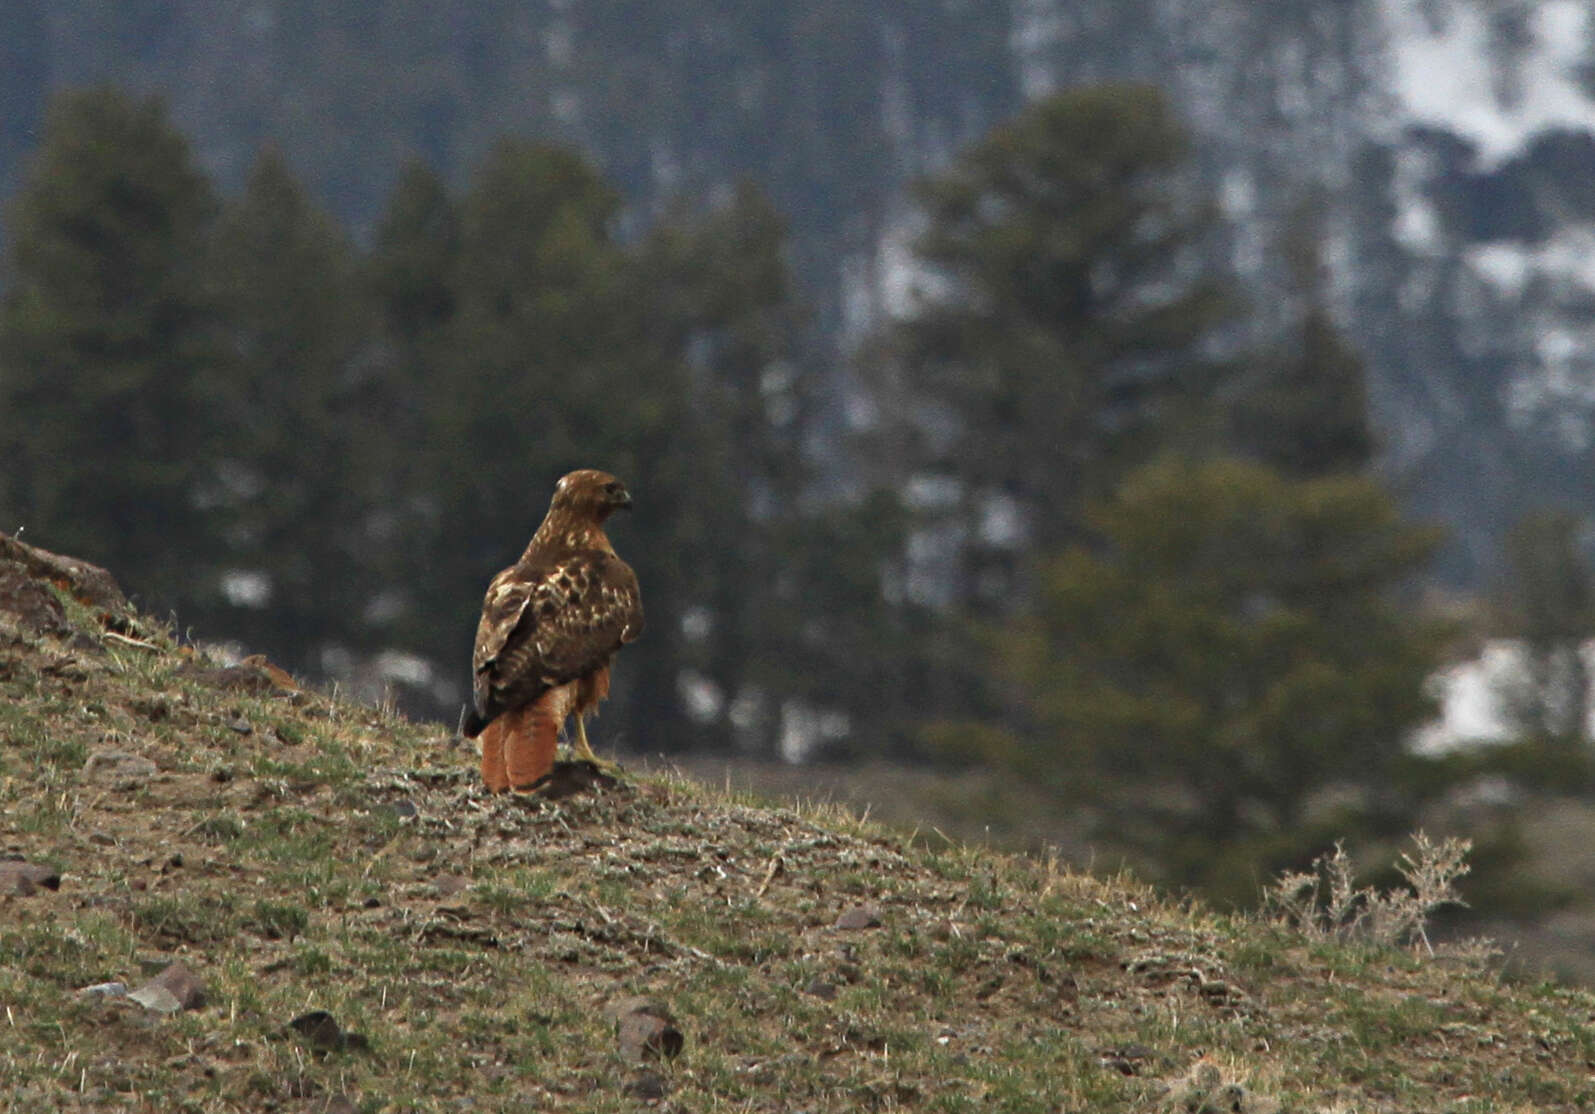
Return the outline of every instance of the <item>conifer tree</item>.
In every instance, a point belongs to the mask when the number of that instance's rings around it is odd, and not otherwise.
[[[457,647],[439,642],[436,623],[434,563],[444,543],[442,516],[451,498],[440,481],[440,460],[451,448],[438,439],[441,419],[430,411],[453,380],[451,364],[465,355],[456,348],[456,317],[460,302],[461,221],[458,202],[432,168],[418,161],[406,165],[389,199],[364,266],[364,281],[377,318],[379,393],[368,402],[368,417],[387,431],[368,451],[384,529],[391,541],[369,563],[383,584],[378,609],[393,643],[433,653],[458,653]],[[452,601],[467,612],[473,602],[461,595]],[[455,444],[455,453],[466,453],[467,447]]]
[[[1584,519],[1565,511],[1543,510],[1529,513],[1514,524],[1505,541],[1506,571],[1497,593],[1503,631],[1522,642],[1524,674],[1505,682],[1500,693],[1513,726],[1531,742],[1580,747],[1588,740],[1593,684],[1582,648],[1595,630],[1595,576],[1581,545]]]
[[[1322,211],[1315,201],[1301,203],[1282,243],[1289,286],[1273,294],[1272,312],[1283,321],[1280,338],[1255,357],[1241,376],[1231,414],[1232,439],[1239,450],[1295,478],[1362,472],[1371,464],[1375,446],[1363,363],[1334,322],[1322,257]]]
[[[372,453],[389,434],[364,405],[376,388],[361,361],[370,343],[372,320],[358,282],[352,247],[338,225],[312,202],[279,151],[269,146],[258,155],[241,196],[225,207],[210,254],[211,278],[226,321],[230,445],[223,463],[229,486],[224,504],[232,575],[254,576],[267,595],[253,595],[223,623],[237,637],[299,666],[325,645],[362,638],[361,616],[377,591],[366,565],[383,547],[366,533],[376,513]]]
[[[691,449],[690,474],[681,473],[670,539],[677,558],[665,590],[680,594],[688,624],[677,645],[679,670],[695,694],[694,748],[773,749],[779,706],[792,690],[792,627],[777,618],[778,599],[794,588],[783,579],[782,555],[775,550],[781,523],[796,515],[809,477],[801,454],[807,406],[797,352],[798,322],[784,259],[785,225],[764,195],[745,183],[723,204],[700,209],[679,201],[653,228],[635,253],[638,279],[652,301],[647,324],[658,352],[681,365],[686,396],[678,447]],[[761,709],[734,725],[731,708]]]
[[[901,324],[877,374],[900,377],[892,408],[908,416],[918,438],[912,469],[922,477],[939,477],[948,492],[966,564],[954,595],[1014,602],[1014,577],[1002,564],[1025,547],[1047,552],[1080,536],[1083,498],[1109,492],[1117,478],[1160,444],[1198,428],[1220,369],[1211,345],[1230,308],[1225,285],[1195,263],[1214,214],[1192,179],[1184,133],[1162,95],[1150,86],[1106,85],[1067,91],[1035,103],[960,155],[948,171],[922,184],[918,194],[926,225],[915,249],[927,271],[920,303]]]
[[[98,88],[60,94],[49,106],[43,136],[11,213],[6,292],[0,315],[0,454],[6,461],[7,528],[25,527],[38,543],[105,563],[151,606],[183,606],[205,597],[206,570],[217,558],[209,506],[214,500],[218,451],[217,397],[227,389],[220,377],[216,307],[203,282],[204,245],[217,207],[211,189],[159,100]]]
[[[385,333],[395,341],[411,342],[447,327],[458,307],[458,262],[461,235],[458,208],[440,177],[427,164],[414,160],[405,165],[379,224],[367,267],[368,282],[379,302]]]
[[[767,198],[745,184],[723,203],[698,212],[683,206],[665,216],[643,243],[637,262],[655,299],[650,318],[665,350],[685,366],[690,428],[680,430],[682,446],[693,445],[691,472],[672,529],[671,544],[684,571],[671,589],[688,601],[689,635],[680,641],[680,666],[703,705],[689,741],[694,748],[725,745],[775,758],[781,747],[842,748],[844,735],[864,731],[876,739],[903,721],[908,699],[893,673],[902,645],[896,620],[883,595],[883,573],[902,544],[899,524],[878,499],[852,507],[815,499],[815,470],[807,456],[817,401],[803,347],[802,325],[786,262],[786,227]]]
[[[1298,482],[1252,462],[1225,458],[1197,464],[1173,457],[1135,472],[1091,517],[1109,547],[1102,552],[1073,547],[1046,567],[1039,611],[1007,630],[1000,649],[1037,741],[1006,750],[1029,778],[1052,779],[1061,791],[1106,809],[1105,833],[1132,844],[1182,881],[1226,884],[1225,872],[1270,856],[1287,861],[1318,837],[1344,835],[1352,824],[1380,822],[1405,806],[1389,797],[1407,734],[1433,711],[1423,683],[1438,666],[1444,630],[1402,605],[1398,592],[1425,565],[1438,540],[1434,531],[1405,523],[1391,499],[1373,480],[1345,475]],[[1308,807],[1315,794],[1337,786],[1361,793],[1332,834],[1310,829]],[[1249,874],[1228,895],[1245,898]]]

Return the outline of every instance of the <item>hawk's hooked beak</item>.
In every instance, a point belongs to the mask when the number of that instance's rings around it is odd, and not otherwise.
[[[632,498],[628,490],[622,487],[611,495],[611,504],[618,509],[632,509]]]

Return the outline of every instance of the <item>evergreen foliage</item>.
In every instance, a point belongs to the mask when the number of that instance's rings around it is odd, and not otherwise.
[[[1231,438],[1239,450],[1297,479],[1360,472],[1371,466],[1375,445],[1368,402],[1364,363],[1334,324],[1322,261],[1322,208],[1313,201],[1297,206],[1296,216],[1280,245],[1290,284],[1276,294],[1273,309],[1283,320],[1282,337],[1255,357],[1241,377],[1231,413]]]
[[[967,564],[958,596],[1012,597],[1014,578],[1000,567],[1017,528],[1021,542],[1045,553],[1081,536],[1084,498],[1106,494],[1124,471],[1170,440],[1201,434],[1205,407],[1224,370],[1215,357],[1216,330],[1233,309],[1224,280],[1196,268],[1196,250],[1213,228],[1213,209],[1190,178],[1184,131],[1160,93],[1148,85],[1106,85],[1063,92],[1035,103],[958,156],[948,171],[923,183],[918,194],[927,225],[915,248],[928,271],[920,304],[902,324],[887,360],[919,412],[921,469],[954,480]],[[1017,518],[1016,527],[992,528],[994,500],[1004,518]]]
[[[394,462],[410,489],[396,501],[409,544],[394,556],[397,583],[409,585],[397,627],[434,662],[459,659],[487,575],[512,560],[542,512],[552,479],[578,464],[605,467],[628,478],[638,502],[616,535],[646,587],[651,654],[629,658],[608,728],[617,738],[658,750],[736,745],[766,754],[777,745],[784,707],[812,689],[815,678],[792,665],[801,626],[778,618],[802,611],[814,593],[790,576],[780,548],[799,528],[810,477],[803,458],[809,411],[797,313],[785,261],[785,227],[766,198],[744,187],[718,207],[674,206],[634,245],[615,237],[618,199],[592,167],[565,149],[506,142],[495,149],[456,204],[425,171],[405,173],[369,264],[398,389],[415,400],[398,413],[398,427],[414,429],[410,460]],[[521,526],[504,509],[520,506]]]
[[[677,477],[668,543],[673,557],[656,571],[664,594],[674,599],[681,624],[663,637],[678,639],[675,656],[684,683],[696,692],[693,746],[723,748],[734,744],[765,754],[776,746],[781,702],[798,680],[791,672],[797,625],[780,619],[792,615],[801,592],[777,547],[779,523],[801,515],[800,504],[811,479],[802,454],[809,404],[798,358],[800,324],[784,259],[785,225],[766,197],[744,184],[723,204],[701,212],[679,203],[640,245],[635,263],[653,299],[646,318],[653,343],[681,365],[686,403],[674,444],[688,470]]]
[[[483,0],[446,9],[412,0],[288,1],[230,9],[160,0],[13,0],[0,39],[0,191],[15,191],[18,153],[34,144],[46,91],[74,82],[117,79],[139,89],[163,89],[227,193],[241,189],[253,148],[276,140],[312,191],[365,244],[404,157],[419,153],[451,183],[462,183],[499,135],[547,136],[584,146],[631,205],[629,235],[676,192],[705,196],[740,174],[755,175],[793,225],[789,250],[823,336],[845,346],[868,320],[870,287],[897,273],[888,233],[897,227],[904,178],[939,168],[949,153],[1057,85],[1133,79],[1158,82],[1192,129],[1195,171],[1223,192],[1225,219],[1206,259],[1218,270],[1237,259],[1258,303],[1286,284],[1267,250],[1287,198],[1307,183],[1322,182],[1334,242],[1338,320],[1368,363],[1409,507],[1458,524],[1442,571],[1454,586],[1486,583],[1524,489],[1577,506],[1593,493],[1586,453],[1591,404],[1578,369],[1563,375],[1563,346],[1543,346],[1548,329],[1579,337],[1587,314],[1583,288],[1560,264],[1590,219],[1595,142],[1576,128],[1527,129],[1520,143],[1484,158],[1462,115],[1405,128],[1388,125],[1404,94],[1388,51],[1435,32],[1446,20],[1404,21],[1396,39],[1376,2],[1183,5],[1091,0],[1084,4],[848,4],[835,0],[526,3]],[[1503,105],[1550,74],[1516,31],[1469,41]],[[1501,26],[1523,24],[1522,5],[1501,9]],[[1430,14],[1462,5],[1436,0]]]
[[[396,344],[415,344],[435,334],[450,322],[458,306],[457,288],[461,231],[458,209],[441,178],[427,164],[413,160],[405,165],[378,226],[367,266],[368,282],[380,306],[385,334]]]
[[[1502,632],[1522,643],[1524,674],[1506,683],[1501,692],[1512,726],[1533,742],[1581,748],[1588,737],[1592,679],[1582,649],[1595,625],[1595,576],[1582,546],[1585,523],[1581,517],[1566,511],[1542,510],[1527,514],[1513,526],[1505,542],[1505,578],[1498,592]]]
[[[204,509],[221,432],[210,419],[220,389],[219,312],[204,275],[205,245],[217,206],[207,179],[193,164],[187,142],[172,127],[161,101],[99,88],[62,94],[49,108],[40,145],[11,212],[6,291],[0,314],[0,454],[6,461],[3,497],[9,527],[24,527],[56,547],[114,567],[158,606],[183,606],[204,598],[206,584],[192,573],[215,561],[219,540]]]
[[[368,356],[373,329],[352,246],[336,223],[313,204],[278,150],[262,150],[240,197],[226,206],[215,232],[209,264],[210,278],[226,326],[227,366],[219,371],[227,389],[212,420],[228,433],[226,445],[212,462],[220,489],[217,510],[225,530],[227,574],[257,577],[268,597],[255,596],[213,624],[250,645],[270,646],[293,667],[318,664],[317,654],[325,645],[359,640],[366,608],[380,587],[365,568],[371,549],[364,534],[377,507],[373,451],[389,434],[368,412],[367,402],[376,392]]]
[[[1222,274],[1195,265],[1212,227],[1212,207],[1192,185],[1182,133],[1169,107],[1149,87],[1103,86],[1048,97],[956,158],[951,171],[923,185],[925,297],[867,364],[900,421],[882,440],[911,465],[906,484],[916,508],[909,583],[952,619],[911,651],[931,666],[933,701],[919,722],[931,749],[992,763],[1096,815],[1109,847],[1139,853],[1148,867],[1238,901],[1250,898],[1257,869],[1306,862],[1324,832],[1405,823],[1423,779],[1404,759],[1405,738],[1432,710],[1422,684],[1439,663],[1444,630],[1420,615],[1399,589],[1424,570],[1438,535],[1404,522],[1389,495],[1364,474],[1373,450],[1362,364],[1335,328],[1321,270],[1318,210],[1305,204],[1280,247],[1291,282],[1270,305],[1250,310],[1247,331],[1280,338],[1251,357],[1230,351],[1240,308]]]
[[[1335,831],[1343,833],[1359,814],[1372,823],[1403,806],[1388,796],[1407,733],[1432,713],[1423,682],[1438,665],[1444,630],[1402,606],[1396,591],[1421,570],[1439,539],[1434,531],[1405,524],[1389,496],[1370,480],[1352,475],[1297,482],[1255,463],[1226,458],[1197,463],[1178,457],[1155,461],[1132,475],[1091,517],[1109,550],[1072,548],[1045,567],[1041,606],[1002,637],[999,651],[1035,734],[1009,745],[1010,760],[1025,776],[1051,779],[1065,793],[1107,808],[1106,829],[1152,856],[1182,881],[1235,885],[1228,869],[1264,850],[1286,859],[1312,846],[1315,796],[1337,786],[1355,789],[1351,813],[1334,816]]]

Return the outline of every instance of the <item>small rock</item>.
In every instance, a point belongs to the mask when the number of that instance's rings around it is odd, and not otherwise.
[[[210,665],[199,659],[192,659],[177,667],[176,675],[200,684],[228,691],[255,694],[265,694],[277,691],[278,687],[270,675],[250,664],[221,667]]]
[[[68,626],[61,604],[43,583],[29,575],[23,568],[9,562],[0,563],[0,610],[14,617],[24,630],[34,634],[63,632]]]
[[[1216,1065],[1204,1059],[1196,1062],[1186,1076],[1172,1084],[1160,1109],[1171,1114],[1184,1114],[1189,1111],[1207,1114],[1279,1114],[1282,1108],[1279,1102],[1233,1081],[1227,1080]]]
[[[1140,1075],[1146,1067],[1163,1061],[1157,1052],[1149,1046],[1138,1043],[1103,1049],[1098,1052],[1102,1066],[1126,1076]]]
[[[621,1019],[619,1031],[619,1045],[622,1056],[633,1062],[662,1057],[674,1059],[684,1048],[684,1036],[670,1021],[645,1013],[631,1013]]]
[[[0,533],[0,558],[20,565],[24,571],[38,579],[63,583],[76,599],[92,607],[119,614],[127,610],[127,600],[107,570],[82,560],[53,553],[20,541],[13,536]]]
[[[66,646],[74,652],[84,654],[103,654],[104,648],[100,642],[86,632],[79,630],[72,633],[66,640]]]
[[[29,863],[24,861],[0,861],[0,896],[33,896],[40,887],[54,891],[60,888],[60,876],[58,872],[40,864]]]
[[[441,897],[452,897],[467,889],[471,884],[470,879],[456,874],[441,874],[434,879],[433,884],[434,891]]]
[[[80,989],[78,994],[88,997],[97,997],[111,999],[120,999],[128,996],[128,986],[119,980],[87,986]]]
[[[838,993],[836,985],[822,978],[817,977],[811,980],[804,988],[804,992],[826,1001],[834,1000]]]
[[[640,1070],[624,1086],[623,1093],[629,1097],[645,1101],[656,1101],[664,1098],[668,1093],[668,1085],[662,1076],[652,1070]]]
[[[580,761],[560,761],[555,763],[547,775],[533,786],[532,792],[540,797],[552,800],[560,800],[586,792],[610,789],[620,784],[616,778],[589,763]]]
[[[89,834],[87,838],[90,842],[100,846],[115,846],[117,841],[115,836],[101,829],[96,829]]]
[[[618,1023],[630,1014],[638,1013],[650,1015],[671,1022],[673,1017],[665,1006],[657,999],[646,996],[627,996],[608,1002],[604,1008],[604,1015],[610,1020]]]
[[[860,930],[880,927],[882,923],[879,909],[873,906],[858,906],[845,911],[836,920],[835,927],[844,930]]]
[[[369,1049],[369,1041],[361,1034],[345,1031],[328,1011],[316,1010],[296,1017],[287,1026],[300,1036],[313,1052],[323,1055],[335,1051],[357,1050],[362,1051]]]
[[[402,820],[416,818],[419,814],[419,808],[412,800],[402,799],[391,803],[388,806],[392,813]]]
[[[646,996],[628,996],[608,1003],[604,1011],[606,1016],[617,1023],[619,1046],[623,1057],[634,1062],[661,1057],[672,1058],[680,1053],[684,1045],[683,1035],[675,1026],[669,1010],[657,1000]]]
[[[119,791],[134,790],[154,776],[158,771],[157,765],[149,759],[142,756],[120,751],[101,751],[90,755],[83,768],[86,777],[97,785]]]
[[[155,975],[159,974],[178,961],[176,956],[170,953],[162,952],[150,952],[141,954],[137,958],[139,967],[143,974],[147,976],[146,981],[151,981]]]
[[[204,982],[185,963],[178,961],[168,966],[145,985],[163,987],[173,995],[182,1009],[191,1010],[202,1008],[206,1003],[207,996]]]
[[[227,725],[231,730],[243,736],[248,736],[254,732],[253,726],[247,718],[239,717],[229,721]]]
[[[152,1011],[164,1014],[172,1014],[182,1010],[182,1004],[171,990],[152,982],[128,994],[127,997]]]

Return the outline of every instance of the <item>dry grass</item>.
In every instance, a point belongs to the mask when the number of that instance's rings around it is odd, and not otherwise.
[[[1434,956],[1327,925],[1373,924],[1374,894],[1297,924],[1214,916],[1133,883],[862,821],[836,804],[778,808],[666,773],[558,802],[486,798],[447,729],[322,697],[221,688],[157,630],[125,646],[76,612],[70,638],[27,634],[0,618],[0,835],[8,852],[60,870],[61,890],[0,901],[0,1110],[385,1110],[988,1111],[1176,1109],[1546,1111],[1595,1105],[1595,997],[1558,988],[1508,985],[1474,957]],[[178,957],[208,983],[209,1005],[165,1018],[131,1002],[87,997],[80,988],[116,979],[134,985]],[[635,1063],[625,1058],[605,1006],[633,994],[662,1001],[686,1040],[678,1058]],[[318,1044],[288,1022],[319,1009],[360,1040]],[[1426,884],[1419,850],[1412,898],[1421,908],[1443,893],[1444,856]],[[874,926],[839,929],[838,916],[865,906]]]

